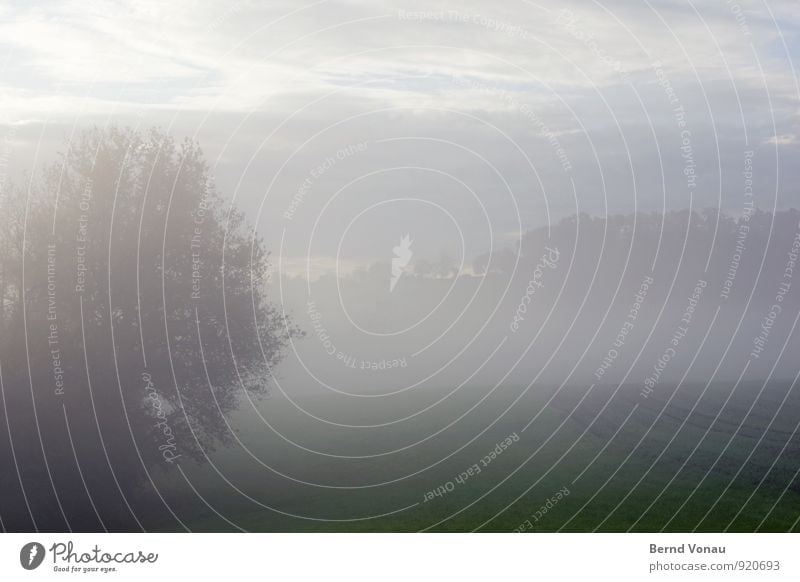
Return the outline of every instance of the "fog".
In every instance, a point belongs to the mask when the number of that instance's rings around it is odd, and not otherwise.
[[[299,6],[288,2],[87,4],[60,0],[37,8],[13,2],[2,9],[3,110],[0,114],[0,280],[3,296],[0,515],[3,530],[514,530],[533,508],[568,484],[573,490],[544,530],[644,529],[791,530],[797,526],[797,408],[800,224],[797,26],[794,3],[584,3],[339,1]],[[430,497],[457,474],[461,486]]]

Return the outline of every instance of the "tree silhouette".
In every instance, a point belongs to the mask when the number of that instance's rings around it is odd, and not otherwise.
[[[4,528],[20,530],[111,529],[143,529],[154,514],[176,516],[175,508],[192,502],[186,499],[169,502],[153,484],[153,472],[178,472],[181,462],[204,459],[208,451],[235,438],[226,418],[244,399],[265,394],[272,374],[296,328],[268,299],[269,253],[242,216],[217,193],[199,145],[188,140],[178,143],[157,128],[146,132],[114,128],[89,130],[69,142],[60,158],[34,178],[3,193],[0,268],[3,310],[0,352],[2,383],[0,510]]]

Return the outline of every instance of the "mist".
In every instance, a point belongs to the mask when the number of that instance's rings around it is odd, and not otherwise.
[[[800,220],[796,4],[792,3],[584,3],[368,2],[346,0],[299,6],[286,2],[89,4],[10,5],[2,9],[3,110],[0,114],[0,287],[4,304],[0,348],[0,527],[12,531],[793,531],[800,520],[797,411]],[[560,494],[553,510],[530,521],[542,505]]]

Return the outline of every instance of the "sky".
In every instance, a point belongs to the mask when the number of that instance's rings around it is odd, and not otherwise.
[[[418,256],[472,259],[492,248],[516,245],[521,233],[583,211],[597,216],[713,206],[737,216],[742,210],[740,174],[748,151],[754,151],[758,206],[767,209],[796,206],[797,164],[785,163],[799,154],[798,83],[794,65],[800,44],[795,1],[534,2],[513,0],[492,3],[367,1],[271,2],[75,2],[5,2],[0,9],[0,89],[7,172],[12,179],[49,161],[76,130],[93,125],[161,126],[179,137],[196,138],[204,148],[221,192],[247,211],[272,249],[280,249],[284,271],[302,275],[355,269],[384,258],[402,234],[416,233]]]

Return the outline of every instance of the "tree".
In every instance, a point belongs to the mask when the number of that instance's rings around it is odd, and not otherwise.
[[[216,190],[200,147],[189,139],[179,144],[161,130],[142,132],[114,127],[87,131],[66,145],[66,151],[34,180],[5,192],[1,234],[0,283],[3,300],[2,338],[0,343],[3,389],[0,448],[4,470],[0,482],[0,514],[7,529],[142,529],[153,514],[172,515],[176,506],[153,487],[152,472],[177,471],[181,462],[204,459],[209,449],[230,443],[235,435],[225,418],[245,399],[265,394],[276,365],[282,360],[289,340],[300,332],[268,299],[265,281],[269,272],[269,254],[240,211],[228,205]]]

